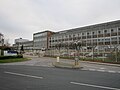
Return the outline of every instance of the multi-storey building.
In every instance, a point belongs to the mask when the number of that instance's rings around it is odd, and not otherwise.
[[[20,50],[23,45],[24,52],[32,52],[33,50],[33,41],[30,41],[27,39],[18,38],[20,39],[15,39],[15,44],[13,44],[14,49],[20,51]]]
[[[77,45],[77,47],[79,50],[81,54],[87,55],[91,54],[92,51],[97,52],[97,54],[101,54],[101,56],[103,52],[107,52],[106,53],[114,51],[115,48],[120,49],[120,20],[116,21],[110,22],[99,24],[88,26],[72,29],[58,32],[55,34],[51,36],[50,41],[50,48],[56,50],[54,49],[69,50],[75,50],[75,45]]]
[[[0,46],[4,46],[4,36],[1,32],[0,35]]]
[[[30,40],[26,39],[18,38],[20,39],[15,39],[15,44],[13,44],[14,49],[20,52],[21,47],[23,44],[24,43],[29,41]],[[24,46],[23,45],[23,47],[24,47]]]
[[[23,47],[24,50],[28,52],[32,52],[33,50],[33,41],[27,41],[22,43]]]
[[[34,33],[33,36],[34,50],[38,50],[38,51],[42,49],[49,49],[49,45],[50,47],[49,43],[49,39],[53,33],[54,32],[48,31],[44,31],[42,32]]]

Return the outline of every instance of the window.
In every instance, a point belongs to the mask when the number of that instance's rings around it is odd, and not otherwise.
[[[114,37],[110,39],[113,41],[117,41],[117,37]]]
[[[99,35],[101,32],[102,31],[98,31]]]
[[[95,32],[92,32],[92,34],[95,34]]]
[[[104,30],[105,33],[107,33],[107,30]]]
[[[69,35],[69,38],[71,38],[71,35]]]
[[[108,38],[104,40],[106,41],[104,42],[110,42],[110,38]]]
[[[89,33],[86,34],[89,35]]]
[[[117,29],[120,31],[120,28]]]
[[[97,40],[100,41],[100,39]]]
[[[115,30],[111,29],[111,33],[112,32]]]

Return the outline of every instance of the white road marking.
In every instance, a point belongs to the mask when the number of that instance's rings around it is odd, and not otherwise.
[[[115,71],[109,70],[105,70],[101,69],[103,70],[99,69],[81,69],[83,70],[96,71],[103,72],[116,73],[120,73],[120,71]]]
[[[112,73],[117,73],[114,71],[110,71],[110,70],[107,72]]]
[[[89,69],[84,69],[84,68],[81,70],[87,70]]]
[[[91,71],[96,71],[96,69],[88,69]]]
[[[86,67],[95,68],[99,68],[94,66],[83,65]]]
[[[103,72],[116,73],[120,73],[120,71],[116,71],[108,70],[103,70],[103,68],[101,69],[96,70],[98,69],[84,69],[84,68],[81,70],[85,70],[88,71],[86,70],[93,71]],[[105,68],[104,67],[104,69],[105,69]]]
[[[108,87],[95,85],[82,83],[73,82],[69,82],[72,84],[85,86],[92,87],[105,89],[114,90],[120,90],[120,89],[116,88]]]
[[[9,74],[14,75],[21,76],[34,78],[39,79],[43,79],[43,77],[36,76],[23,74],[11,72],[4,71],[6,72],[3,72]]]
[[[117,72],[120,73],[120,71]]]
[[[104,70],[98,70],[96,71],[105,72],[105,70]]]
[[[104,68],[99,68],[102,69],[106,69]]]

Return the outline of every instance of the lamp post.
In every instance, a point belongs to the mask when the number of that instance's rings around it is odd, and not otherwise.
[[[77,56],[76,54],[75,57],[75,65],[76,65],[80,64],[78,63],[79,59],[78,51],[79,51],[81,44],[81,42],[77,41],[75,41],[74,44]],[[78,48],[79,46],[79,50]]]
[[[115,45],[114,49],[115,47],[115,61],[118,62],[118,45]]]
[[[60,53],[61,43],[60,41],[58,45],[59,55],[57,57],[57,62],[59,62]]]

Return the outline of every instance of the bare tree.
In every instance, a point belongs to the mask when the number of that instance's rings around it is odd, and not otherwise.
[[[5,39],[4,42],[5,47],[6,46],[10,46],[9,39]]]

